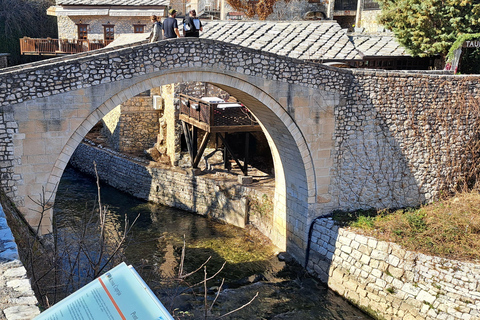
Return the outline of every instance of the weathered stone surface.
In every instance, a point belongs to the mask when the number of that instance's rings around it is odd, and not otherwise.
[[[480,283],[480,265],[428,256],[413,252],[405,251],[395,244],[376,240],[370,237],[361,241],[367,245],[362,250],[373,253],[369,255],[343,255],[350,240],[355,235],[351,230],[341,229],[335,237],[337,247],[341,246],[342,250],[332,250],[329,256],[318,252],[312,253],[317,258],[308,262],[307,270],[329,285],[332,289],[360,306],[369,308],[385,319],[433,319],[437,320],[446,319],[458,320],[463,319],[479,319],[480,311],[480,295],[476,289]],[[327,234],[331,236],[331,228],[327,228],[325,219],[317,219],[314,223],[316,238],[312,240],[311,251],[320,246],[313,246],[321,241],[323,235]],[[367,272],[368,276],[362,274]],[[355,238],[360,239],[365,236]]]
[[[245,227],[248,208],[247,196],[262,202],[262,194],[258,195],[255,189],[239,185],[235,179],[225,180],[207,178],[192,174],[192,169],[186,170],[149,166],[149,161],[145,161],[138,158],[134,158],[94,146],[90,143],[83,143],[78,146],[70,161],[73,166],[85,173],[95,176],[95,171],[92,164],[95,160],[99,178],[105,181],[110,185],[141,199],[174,207],[204,215],[210,215],[231,224],[241,227]]]
[[[37,304],[37,300],[31,287],[30,282],[27,278],[26,270],[18,258],[18,251],[11,232],[6,220],[4,212],[0,204],[0,319],[13,320],[30,320],[40,313]]]

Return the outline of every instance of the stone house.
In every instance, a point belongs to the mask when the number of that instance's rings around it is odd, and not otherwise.
[[[159,1],[149,0],[93,0],[89,1],[83,0],[56,0],[56,5],[49,8],[47,14],[57,17],[59,39],[95,40],[104,42],[105,45],[118,38],[119,35],[126,34],[145,33],[150,32],[151,28],[150,15],[166,16],[169,0],[163,0]]]

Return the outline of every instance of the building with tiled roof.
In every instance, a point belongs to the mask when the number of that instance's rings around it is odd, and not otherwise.
[[[143,7],[148,6],[158,6],[164,1],[152,0],[57,0],[56,3],[57,6],[68,6],[72,5],[91,6],[139,6]]]
[[[119,34],[140,33],[149,33],[151,29],[150,15],[165,16],[169,4],[169,0],[62,0],[57,0],[56,5],[49,8],[47,13],[57,17],[59,39],[70,39],[94,41],[100,41],[107,44],[117,38]]]

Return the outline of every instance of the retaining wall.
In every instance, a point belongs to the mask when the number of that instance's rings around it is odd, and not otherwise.
[[[459,319],[469,320],[480,319],[480,265],[430,256],[404,250],[398,245],[355,233],[347,229],[337,227],[331,219],[317,219],[314,223],[311,239],[310,254],[307,270],[318,277],[332,289],[361,308],[381,318],[390,319]]]
[[[236,179],[231,179],[196,176],[191,171],[173,167],[162,167],[141,159],[128,157],[114,151],[100,148],[94,145],[83,142],[77,148],[69,162],[82,172],[95,176],[93,162],[95,161],[100,179],[110,185],[118,189],[141,199],[216,218],[236,226],[245,227],[248,216],[248,198],[254,198],[262,202],[263,194],[255,189],[240,185]],[[269,236],[270,230],[267,223],[263,223],[260,231]],[[256,216],[255,221],[261,220],[261,217]]]

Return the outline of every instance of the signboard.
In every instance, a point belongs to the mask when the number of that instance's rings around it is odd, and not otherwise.
[[[55,320],[94,319],[125,320],[129,319],[138,320],[174,320],[173,318],[141,278],[132,266],[128,266],[124,263],[122,263],[111,270],[59,302],[40,314],[33,320]]]
[[[468,40],[464,42],[463,47],[468,48],[480,48],[480,40]]]

